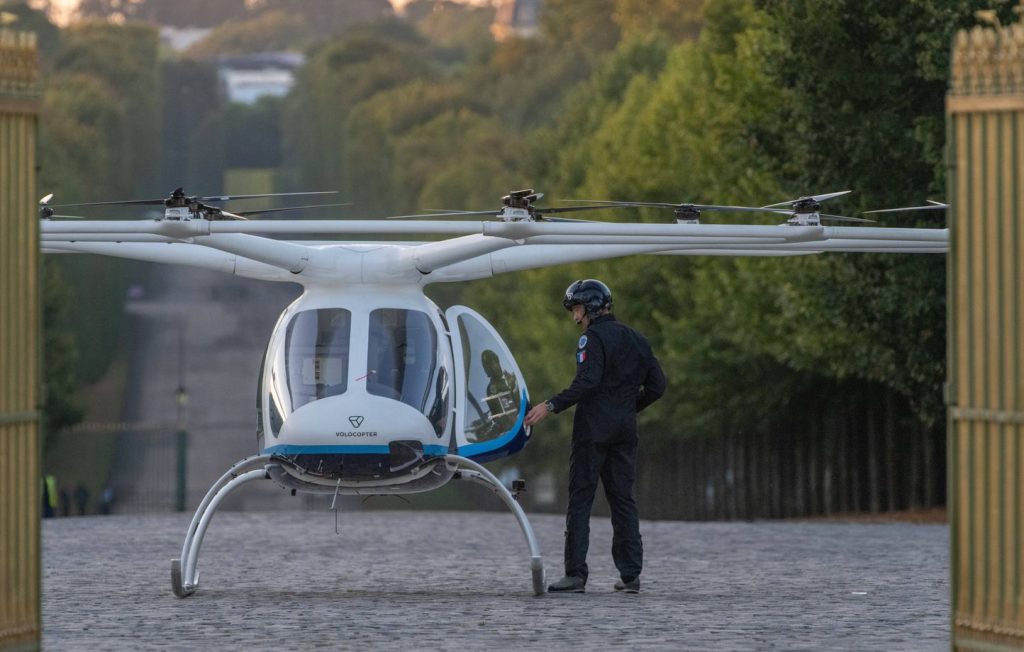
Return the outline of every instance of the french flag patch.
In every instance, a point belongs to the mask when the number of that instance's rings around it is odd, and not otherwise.
[[[576,355],[578,364],[582,364],[586,359],[586,351],[582,350],[579,350]]]

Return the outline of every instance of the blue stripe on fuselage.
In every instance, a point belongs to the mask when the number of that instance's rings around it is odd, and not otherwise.
[[[521,391],[521,397],[520,408],[515,425],[507,432],[499,437],[488,441],[469,444],[459,447],[459,454],[478,461],[489,461],[517,451],[525,445],[526,437],[526,430],[523,426],[527,405],[527,399],[525,391]]]
[[[280,444],[264,449],[261,454],[284,455],[294,455],[363,454],[386,455],[390,454],[389,446],[385,445],[288,445]],[[424,454],[434,456],[442,456],[448,453],[447,447],[440,445],[424,445]]]

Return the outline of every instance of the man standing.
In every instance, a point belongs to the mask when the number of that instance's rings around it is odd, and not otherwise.
[[[566,519],[565,576],[548,587],[549,592],[584,593],[588,574],[586,559],[589,543],[589,519],[598,479],[602,482],[611,511],[613,530],[612,556],[621,577],[614,589],[639,593],[639,578],[642,568],[642,547],[634,490],[636,472],[637,434],[636,414],[662,396],[666,386],[665,377],[646,339],[611,315],[613,297],[608,287],[597,279],[575,281],[567,289],[562,303],[585,333],[579,339],[576,355],[577,373],[571,385],[548,401],[533,408],[524,420],[527,426],[535,425],[552,413],[558,413],[575,405],[570,463],[569,502]]]

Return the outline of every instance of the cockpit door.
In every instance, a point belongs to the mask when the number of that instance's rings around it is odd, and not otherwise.
[[[455,441],[459,455],[483,462],[503,457],[516,452],[524,446],[530,435],[530,430],[523,425],[529,402],[525,381],[510,351],[497,332],[481,315],[464,306],[455,306],[448,309],[445,314],[450,331],[454,358],[456,407],[455,414]]]

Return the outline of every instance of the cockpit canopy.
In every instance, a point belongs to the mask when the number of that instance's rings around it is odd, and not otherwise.
[[[283,341],[269,351],[268,402],[271,433],[276,435],[286,417],[306,404],[324,398],[343,395],[350,390],[350,364],[356,364],[361,375],[351,381],[361,383],[367,393],[400,401],[425,414],[438,436],[446,430],[449,401],[449,373],[438,357],[438,331],[426,312],[395,308],[383,308],[370,311],[367,347],[352,348],[352,312],[342,308],[322,308],[297,312],[286,327]],[[352,360],[352,350],[366,351],[366,360]]]
[[[386,307],[374,302],[362,310],[357,299],[347,307],[317,307],[290,311],[275,331],[265,357],[258,400],[260,450],[305,451],[312,447],[325,454],[368,454],[379,449],[387,452],[392,442],[406,442],[439,455],[452,450],[482,462],[514,453],[525,445],[529,432],[522,424],[529,404],[525,384],[511,353],[494,328],[469,308],[454,305],[443,316],[429,300],[407,307]]]

